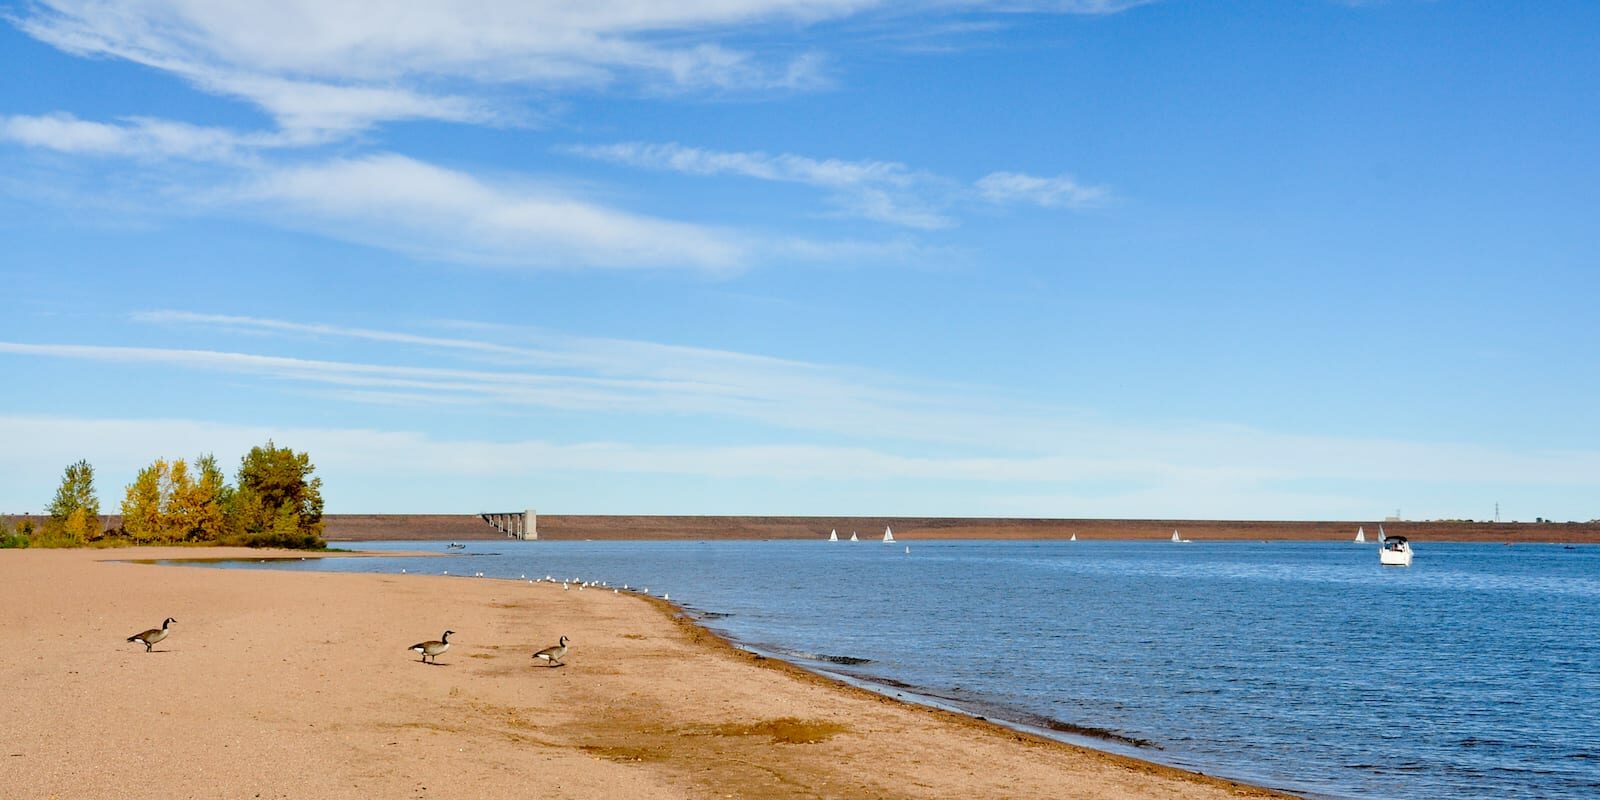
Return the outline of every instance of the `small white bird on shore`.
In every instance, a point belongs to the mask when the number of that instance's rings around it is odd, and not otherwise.
[[[153,645],[163,641],[169,634],[169,626],[177,621],[170,617],[165,619],[160,628],[150,629],[128,637],[126,642],[138,642],[146,646],[146,652],[152,652]]]

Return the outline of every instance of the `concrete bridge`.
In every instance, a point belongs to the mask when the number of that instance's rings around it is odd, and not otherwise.
[[[480,513],[480,517],[492,527],[512,539],[537,540],[537,515],[533,508],[518,512],[488,512]]]

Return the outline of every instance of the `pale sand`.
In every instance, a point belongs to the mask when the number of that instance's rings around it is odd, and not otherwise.
[[[133,551],[0,551],[0,796],[23,798],[791,798],[1193,798],[1282,795],[1020,734],[984,722],[893,701],[738,651],[673,616],[666,605],[597,589],[564,591],[557,585],[406,575],[303,574],[113,563],[113,559],[263,554],[249,551],[154,549]],[[124,639],[170,616],[179,620],[153,655]],[[407,646],[456,630],[439,666],[422,665]],[[541,667],[529,655],[564,634],[572,638],[566,668]]]

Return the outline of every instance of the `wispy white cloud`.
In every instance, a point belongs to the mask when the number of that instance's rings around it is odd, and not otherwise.
[[[475,336],[444,336],[183,312],[152,312],[140,321],[281,336],[282,347],[324,348],[327,340],[358,340],[383,347],[382,363],[341,362],[254,353],[0,342],[2,354],[146,365],[156,376],[163,367],[257,377],[282,388],[321,387],[345,402],[449,407],[474,404],[532,413],[544,408],[583,412],[607,420],[642,420],[686,414],[758,423],[789,443],[718,449],[687,442],[671,447],[622,447],[633,469],[681,474],[893,477],[1017,484],[1054,483],[1057,496],[1088,495],[1073,482],[1116,482],[1120,497],[1235,498],[1304,493],[1303,482],[1397,486],[1443,484],[1600,487],[1600,451],[1521,451],[1463,444],[1273,432],[1247,426],[1212,423],[1121,423],[1062,408],[1030,406],[972,386],[914,384],[886,375],[840,366],[649,342],[573,337],[500,328],[478,328]],[[792,444],[796,433],[842,444]],[[1259,517],[1236,504],[1232,516]]]
[[[270,170],[219,198],[226,202],[251,205],[287,221],[331,236],[427,258],[493,265],[553,268],[611,268],[672,267],[722,272],[746,265],[748,246],[731,233],[708,227],[632,214],[565,194],[554,187],[529,184],[496,186],[469,174],[396,155],[378,155]]]
[[[1138,4],[1124,0],[1056,0],[1052,2],[937,2],[907,9],[876,0],[693,0],[665,3],[648,0],[609,0],[576,6],[556,0],[466,0],[398,6],[379,0],[297,0],[214,2],[187,0],[40,0],[10,14],[13,23],[32,36],[73,54],[123,59],[177,75],[206,91],[244,99],[272,114],[283,128],[320,133],[357,130],[387,120],[422,119],[480,122],[503,117],[483,98],[498,86],[599,86],[622,80],[665,88],[726,90],[807,88],[825,83],[823,55],[812,50],[774,59],[759,48],[740,49],[722,43],[763,26],[799,26],[875,13],[933,16],[976,9],[1098,15],[1116,13]]]
[[[29,147],[81,155],[127,157],[139,159],[180,159],[223,162],[246,160],[257,150],[299,143],[279,133],[241,133],[219,128],[190,125],[185,123],[146,117],[130,117],[116,124],[83,120],[65,112],[37,116],[24,115],[0,116],[0,139]]]
[[[948,227],[953,221],[934,210],[932,205],[943,202],[948,191],[945,182],[931,174],[918,172],[901,163],[886,161],[852,161],[837,159],[817,159],[791,154],[713,151],[670,143],[627,142],[603,145],[575,145],[561,150],[572,155],[623,165],[703,176],[732,175],[761,180],[801,184],[831,190],[834,201],[847,212],[867,219],[921,229]]]
[[[1026,203],[1046,207],[1063,207],[1073,209],[1082,209],[1102,205],[1109,197],[1109,191],[1103,187],[1085,185],[1068,176],[1042,177],[1012,172],[993,172],[978,180],[974,186],[986,201],[998,204]]]
[[[790,154],[771,155],[760,152],[721,152],[683,146],[675,143],[657,144],[631,142],[606,145],[572,146],[564,149],[572,154],[617,163],[701,175],[732,174],[768,180],[793,182],[826,187],[841,188],[872,184],[907,187],[922,179],[904,164],[882,161],[848,161],[836,159],[819,160]]]
[[[808,185],[829,191],[833,201],[844,213],[866,219],[918,229],[938,229],[956,224],[947,211],[963,202],[978,201],[995,204],[1025,204],[1081,210],[1099,205],[1109,197],[1109,189],[1082,184],[1068,176],[1044,178],[1013,172],[991,172],[969,187],[955,180],[892,161],[819,159],[793,154],[770,154],[763,152],[714,151],[671,143],[626,142],[601,145],[575,145],[562,148],[564,153],[616,164],[702,176],[730,175],[760,180]]]
[[[23,31],[67,52],[87,56],[120,58],[177,75],[206,91],[248,100],[269,113],[286,129],[324,132],[358,130],[383,120],[424,119],[479,122],[497,117],[481,97],[498,85],[600,85],[624,76],[685,88],[767,88],[811,85],[819,79],[817,55],[809,53],[777,63],[700,38],[733,27],[778,20],[806,21],[848,14],[870,4],[852,0],[713,0],[668,4],[620,1],[585,5],[581,11],[567,3],[487,0],[396,6],[374,0],[334,3],[305,0],[218,3],[148,0],[124,3],[101,0],[44,0],[12,15]],[[666,45],[651,40],[662,35],[690,36],[685,44]]]
[[[969,514],[975,505],[1000,515],[1269,519],[1370,518],[1385,511],[1395,493],[1412,493],[1417,477],[1489,486],[1514,494],[1517,486],[1600,486],[1597,453],[1512,454],[1483,448],[1366,441],[1298,440],[1294,467],[1266,470],[1251,462],[1259,446],[1275,438],[1259,431],[1233,431],[1221,447],[1178,462],[1141,449],[1149,437],[1125,439],[1112,448],[1080,445],[1070,454],[908,454],[878,443],[842,445],[783,444],[730,446],[679,443],[643,444],[614,439],[547,438],[449,439],[407,430],[245,424],[203,420],[0,414],[0,473],[26,477],[0,488],[0,502],[15,510],[27,507],[27,498],[47,497],[55,476],[37,468],[89,458],[99,473],[103,502],[153,458],[211,452],[228,461],[268,439],[309,452],[330,487],[330,511],[469,511],[447,487],[464,478],[487,494],[486,483],[505,482],[525,492],[530,478],[666,476],[784,487],[781,496],[803,500],[786,509],[732,507],[709,496],[693,500],[698,513],[840,513],[825,503],[851,486],[873,486],[874,504],[855,513]],[[1308,476],[1386,483],[1381,489],[1307,492],[1296,482]],[[941,507],[938,496],[914,487],[962,485],[959,504]],[[1360,447],[1365,458],[1359,466],[1338,458],[1347,447]],[[383,487],[416,486],[402,498]],[[584,509],[592,513],[618,512],[614,506]],[[1193,445],[1177,434],[1167,446]],[[661,512],[649,505],[631,509],[638,513]],[[1391,470],[1382,458],[1401,457]],[[1363,466],[1387,465],[1374,475]]]

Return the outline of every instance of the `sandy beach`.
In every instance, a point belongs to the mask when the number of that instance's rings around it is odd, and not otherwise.
[[[271,555],[260,551],[147,549],[0,551],[0,618],[8,645],[0,651],[1,696],[0,782],[9,798],[456,798],[540,797],[633,798],[1172,798],[1283,797],[1276,793],[1022,734],[964,716],[908,705],[739,651],[673,614],[666,604],[596,589],[564,591],[559,585],[413,575],[315,574],[151,566],[122,559]],[[438,666],[423,665],[407,647],[455,630]],[[175,617],[172,634],[149,654],[125,637]],[[529,656],[564,635],[572,639],[565,667],[549,668]]]

